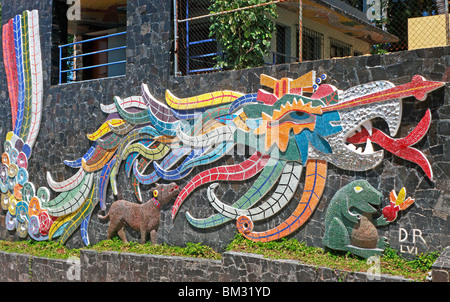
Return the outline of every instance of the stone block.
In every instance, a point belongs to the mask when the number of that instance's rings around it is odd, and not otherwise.
[[[450,282],[450,246],[449,246],[445,248],[445,249],[441,254],[440,256],[432,266],[432,271],[431,275],[433,283],[434,282]]]

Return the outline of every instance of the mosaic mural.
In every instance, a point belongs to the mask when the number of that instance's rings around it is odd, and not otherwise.
[[[124,165],[125,174],[131,179],[137,200],[143,203],[139,186],[154,184],[159,180],[174,182],[181,179],[191,178],[177,195],[172,208],[172,218],[177,220],[177,213],[193,191],[206,184],[208,200],[217,213],[208,217],[195,217],[195,213],[186,212],[186,220],[196,229],[216,227],[230,221],[235,221],[237,230],[252,241],[271,241],[290,235],[309,220],[320,200],[326,183],[328,163],[345,170],[364,171],[372,169],[382,162],[385,151],[417,164],[432,181],[433,175],[430,163],[421,151],[413,147],[427,132],[432,119],[429,109],[418,125],[404,138],[393,138],[399,129],[402,115],[402,98],[413,96],[422,102],[430,92],[440,87],[445,83],[428,81],[420,75],[414,76],[410,83],[397,86],[388,81],[377,81],[356,86],[344,91],[325,83],[327,75],[317,75],[314,70],[296,79],[287,78],[277,79],[261,74],[260,84],[268,88],[247,94],[226,90],[216,91],[191,97],[179,98],[167,90],[164,104],[153,97],[148,86],[142,83],[140,95],[123,98],[116,96],[111,104],[101,105],[101,109],[107,116],[105,122],[93,133],[86,135],[93,144],[81,158],[63,162],[75,170],[73,176],[61,182],[53,181],[50,171],[47,175],[48,188],[37,188],[28,180],[27,165],[39,128],[42,111],[42,78],[37,11],[25,12],[3,26],[3,49],[13,121],[13,131],[7,134],[0,172],[2,196],[1,204],[6,213],[6,224],[9,230],[14,230],[22,237],[29,236],[36,240],[57,240],[63,244],[79,228],[84,244],[89,245],[89,221],[96,205],[106,212],[106,193],[109,185],[116,196],[119,190],[117,183],[119,168]],[[253,230],[254,222],[266,219],[275,215],[294,199],[303,172],[305,176],[303,192],[292,215],[276,227],[265,231]],[[215,192],[221,181],[248,181],[256,177],[248,191],[231,204],[223,202]],[[389,205],[383,209],[383,217],[373,225],[394,221],[399,210],[403,210],[414,201],[405,197],[406,193],[401,190],[398,195],[392,191]],[[190,175],[194,168],[213,165],[227,154],[233,154],[236,145],[249,147],[254,152],[241,163],[208,168],[195,175]],[[342,206],[341,202],[331,202],[330,207],[341,208],[341,217],[354,217],[352,226],[366,217]],[[370,191],[367,183],[361,183],[336,194],[336,201],[340,196]],[[388,125],[389,134],[373,126],[371,120],[382,118]],[[354,202],[356,208],[367,209],[368,204],[379,204],[378,193],[372,190],[376,201]],[[340,236],[351,239],[345,224]],[[325,239],[333,234],[327,230]],[[368,248],[380,248],[378,243]],[[377,151],[372,144],[380,146]]]
[[[390,195],[390,205],[383,208],[381,217],[378,214],[377,207],[383,203],[383,197],[381,193],[374,188],[365,180],[356,180],[341,188],[333,197],[328,207],[325,219],[325,233],[323,239],[323,244],[328,247],[333,249],[347,251],[365,258],[377,255],[384,251],[388,243],[386,237],[379,237],[376,227],[387,225],[395,220],[397,216],[397,211],[405,209],[415,202],[410,198],[405,200],[406,192],[405,188],[401,189],[398,196],[393,190]]]
[[[152,199],[143,204],[139,204],[123,200],[115,201],[111,206],[107,215],[103,216],[99,214],[98,218],[105,220],[109,220],[110,224],[108,228],[107,238],[111,239],[116,233],[124,242],[128,242],[126,236],[125,229],[126,225],[141,233],[141,243],[144,244],[147,240],[148,235],[150,235],[151,243],[156,244],[156,237],[160,222],[160,215],[161,207],[170,201],[173,197],[179,193],[179,187],[173,182],[169,184],[158,184],[152,189],[153,195]]]
[[[3,56],[6,73],[11,110],[13,131],[7,133],[3,147],[2,162],[0,169],[1,208],[6,211],[5,225],[8,230],[15,230],[22,239],[28,236],[36,240],[44,240],[48,238],[48,233],[52,223],[52,217],[41,206],[50,199],[50,191],[44,187],[37,188],[30,182],[27,169],[32,150],[37,138],[41,122],[43,90],[42,67],[38,11],[26,11],[10,20],[2,27],[2,34]]]

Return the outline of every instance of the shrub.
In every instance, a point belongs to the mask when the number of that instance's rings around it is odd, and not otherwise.
[[[277,18],[276,6],[274,3],[262,6],[238,11],[230,13],[222,14],[211,17],[210,36],[216,38],[225,55],[216,57],[218,67],[224,69],[238,69],[263,66],[264,62],[264,56],[268,54],[270,50],[270,42],[272,38],[272,34],[275,30],[275,25],[271,18]],[[272,0],[212,0],[212,4],[209,8],[210,13],[215,13],[265,3]]]

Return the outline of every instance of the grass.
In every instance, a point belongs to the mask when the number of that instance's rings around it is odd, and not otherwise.
[[[149,242],[142,244],[135,242],[124,243],[116,237],[112,238],[114,239],[102,241],[92,247],[84,248],[87,249],[94,250],[99,252],[104,251],[129,252],[132,253],[161,255],[176,256],[213,259],[221,259],[221,254],[216,252],[210,247],[203,245],[200,243],[187,243],[185,247],[170,246],[166,244],[161,244],[153,245]]]
[[[240,251],[243,252],[261,254],[268,258],[283,259],[292,259],[297,260],[305,264],[343,270],[350,272],[355,272],[357,271],[366,272],[375,265],[368,260],[346,252],[327,250],[321,248],[305,246],[307,244],[298,242],[296,239],[288,239],[284,238],[279,241],[275,241],[263,243],[259,242],[255,242],[245,239],[241,234],[237,234],[226,250]],[[425,281],[429,271],[431,271],[431,267],[438,257],[440,253],[434,252],[418,255],[412,260],[408,260],[401,256],[398,251],[388,247],[380,257],[380,273],[398,276],[402,276],[417,281]]]
[[[345,252],[325,250],[321,248],[311,247],[294,239],[283,239],[276,241],[263,243],[250,241],[244,238],[241,234],[237,234],[226,250],[260,254],[266,257],[276,259],[293,259],[305,264],[343,270],[349,272],[366,272],[375,265],[364,259]],[[141,244],[134,242],[124,243],[116,237],[111,240],[104,240],[95,245],[83,248],[100,252],[105,251],[128,252],[133,253],[202,258],[211,259],[221,259],[221,254],[216,252],[210,247],[197,243],[187,243],[185,247],[170,246],[166,244],[153,245],[149,243]],[[401,276],[417,281],[425,281],[429,271],[440,254],[435,252],[417,255],[413,260],[408,260],[403,257],[395,250],[388,247],[380,258],[380,273]],[[68,249],[54,241],[45,241],[41,242],[29,240],[31,241],[0,241],[0,250],[49,258],[66,259],[70,257],[79,257],[81,249]]]
[[[94,250],[99,252],[106,251],[127,252],[141,254],[149,254],[175,256],[214,259],[221,259],[221,254],[214,251],[211,247],[205,246],[200,243],[187,243],[185,247],[168,246],[167,244],[153,245],[148,242],[145,244],[140,244],[136,242],[123,243],[119,238],[115,237],[113,239],[102,241],[95,245],[80,249],[69,249],[59,243],[52,241],[44,241],[40,242],[31,240],[27,241],[17,241],[13,242],[0,240],[0,251],[33,255],[33,256],[44,257],[54,259],[66,259],[70,257],[79,257],[81,249],[85,249]]]
[[[80,249],[68,249],[64,246],[52,241],[36,241],[32,240],[26,241],[15,241],[13,242],[0,240],[0,250],[2,251],[14,253],[27,254],[39,257],[44,257],[54,259],[66,259],[70,257],[79,257],[80,253]]]

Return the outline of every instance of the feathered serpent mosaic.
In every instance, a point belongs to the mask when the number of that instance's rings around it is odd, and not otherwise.
[[[77,170],[71,178],[58,183],[47,173],[48,188],[36,188],[28,178],[27,165],[39,129],[42,112],[42,69],[37,11],[26,11],[3,25],[3,52],[11,106],[13,129],[6,137],[0,170],[1,206],[6,212],[6,226],[22,237],[29,236],[36,240],[59,240],[62,244],[80,227],[84,244],[89,245],[88,225],[92,212],[97,205],[105,211],[106,191],[109,183],[115,195],[118,191],[116,179],[120,167],[124,162],[126,174],[131,178],[137,199],[141,201],[140,184],[151,184],[161,179],[172,181],[191,177],[187,185],[182,188],[172,207],[172,218],[176,218],[177,212],[191,193],[201,185],[208,184],[207,197],[217,213],[209,217],[195,217],[195,213],[186,213],[187,221],[197,228],[211,228],[234,219],[238,231],[249,239],[256,241],[271,241],[292,233],[308,220],[320,200],[326,182],[328,162],[344,170],[361,171],[372,169],[382,162],[385,150],[419,165],[429,178],[433,178],[431,166],[424,154],[412,146],[427,133],[432,118],[429,110],[418,125],[407,137],[399,139],[393,138],[399,128],[402,115],[402,99],[411,96],[423,101],[429,92],[441,87],[444,83],[428,81],[416,74],[408,84],[396,86],[388,81],[377,81],[356,86],[343,91],[324,83],[325,75],[317,75],[312,71],[296,79],[284,78],[280,80],[261,74],[260,85],[271,88],[271,92],[261,89],[255,93],[245,94],[234,91],[223,90],[180,99],[167,90],[164,104],[153,97],[148,86],[142,83],[142,95],[123,98],[116,96],[111,104],[100,106],[107,118],[95,133],[86,135],[92,142],[91,148],[77,160],[68,160],[63,163]],[[292,200],[302,173],[306,173],[304,189],[296,208],[290,217],[274,228],[258,232],[253,230],[253,223],[275,215]],[[257,176],[250,189],[232,204],[225,204],[214,192],[221,181],[244,181]],[[235,145],[247,145],[255,152],[240,164],[211,167],[194,176],[190,175],[193,168],[212,164],[234,150]],[[383,118],[389,126],[389,135],[374,127],[370,121],[376,118]],[[375,151],[373,143],[383,148]]]

